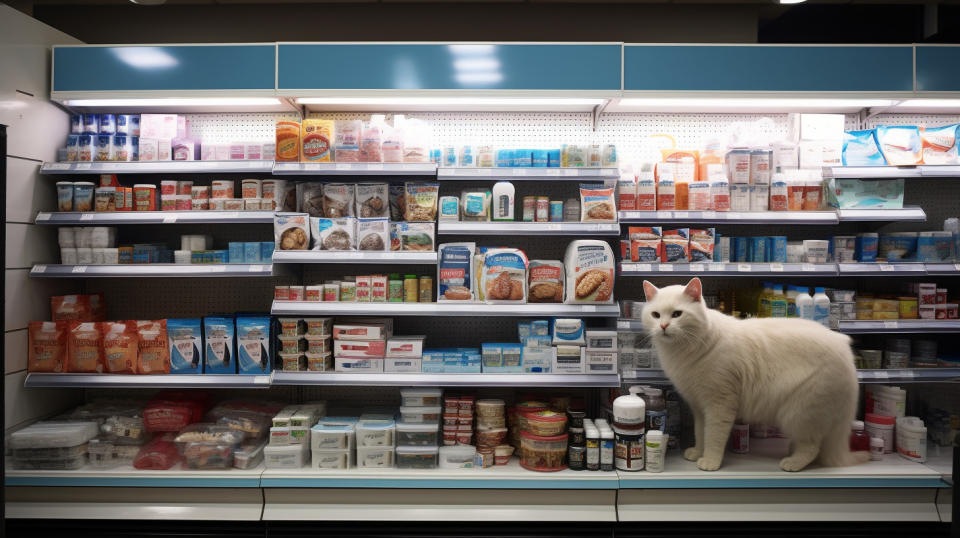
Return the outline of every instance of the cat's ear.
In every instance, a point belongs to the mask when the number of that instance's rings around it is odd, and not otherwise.
[[[684,294],[691,298],[694,302],[700,302],[702,298],[702,284],[699,278],[695,277],[685,286],[684,290]]]
[[[647,301],[651,301],[655,297],[659,290],[650,282],[644,279],[643,286],[645,297]]]

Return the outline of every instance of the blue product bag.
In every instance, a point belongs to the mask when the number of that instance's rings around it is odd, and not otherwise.
[[[241,242],[229,242],[228,249],[229,263],[245,263],[245,243]]]
[[[787,259],[787,236],[773,236],[769,237],[768,254],[769,261],[775,263],[786,263]]]
[[[234,338],[235,334],[235,323],[233,317],[210,317],[203,318],[204,346],[204,374],[237,374],[237,362],[235,358]]]
[[[262,263],[272,262],[272,255],[274,251],[275,246],[275,242],[260,242],[260,259]]]
[[[272,355],[270,351],[271,340],[270,335],[270,316],[236,317],[237,362],[239,374],[257,375],[270,374],[272,367]]]
[[[188,319],[167,319],[167,336],[169,344],[170,368],[170,374],[203,374],[203,359],[201,351],[203,344],[201,319],[196,318]]]

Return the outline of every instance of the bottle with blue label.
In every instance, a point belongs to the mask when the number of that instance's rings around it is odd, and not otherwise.
[[[829,327],[830,300],[824,292],[824,287],[816,287],[814,297],[813,295],[814,311],[813,321],[821,324],[826,327]]]
[[[777,283],[773,288],[773,294],[770,299],[770,316],[777,318],[787,318],[787,301],[783,291],[783,285]]]

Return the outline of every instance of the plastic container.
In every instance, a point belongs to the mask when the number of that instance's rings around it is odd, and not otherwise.
[[[53,448],[75,447],[84,444],[98,435],[98,424],[94,422],[65,422],[43,421],[32,424],[11,434],[9,438],[8,447],[13,450]]]
[[[645,444],[645,463],[647,472],[662,472],[664,468],[664,462],[666,450],[666,438],[662,431],[658,430],[652,430],[646,433]]]
[[[495,465],[507,465],[509,462],[514,452],[515,448],[510,445],[500,445],[495,448]]]
[[[396,450],[396,464],[398,469],[434,469],[438,467],[439,453],[439,447],[435,446],[398,446]]]
[[[314,469],[347,469],[353,466],[355,462],[355,450],[351,449],[345,449],[341,450],[311,450],[311,467]]]
[[[442,390],[431,388],[408,388],[401,389],[402,407],[431,407],[440,406],[442,402]]]
[[[927,457],[927,447],[926,443],[927,435],[927,429],[924,424],[923,420],[917,417],[901,417],[896,420],[896,445],[897,453],[902,457],[912,461],[921,463],[926,461]]]
[[[266,468],[271,469],[301,469],[309,460],[310,452],[306,444],[297,444],[293,445],[280,445],[282,446],[269,445],[263,448],[263,458]]]
[[[326,450],[349,449],[354,447],[355,443],[355,429],[353,425],[318,425],[311,428],[311,448],[314,450]]]
[[[486,429],[478,429],[476,433],[476,438],[477,446],[490,447],[494,447],[500,445],[506,438],[508,431],[504,426],[500,428]]]
[[[870,459],[873,461],[879,461],[883,459],[884,449],[884,442],[882,438],[874,437],[870,439]]]
[[[439,448],[439,467],[445,469],[468,468],[473,468],[477,451],[475,447],[470,445],[458,445],[454,446],[445,446]]]
[[[476,414],[478,418],[483,417],[503,417],[505,410],[505,401],[498,399],[482,399],[476,401]]]
[[[438,446],[440,438],[440,430],[439,423],[411,423],[401,422],[396,424],[396,440],[398,446]]]
[[[895,445],[895,439],[894,430],[896,419],[891,416],[880,415],[873,413],[867,413],[865,416],[865,425],[866,433],[872,438],[879,438],[884,441],[884,454],[893,453]]]
[[[538,436],[555,436],[564,433],[566,429],[567,418],[566,414],[548,410],[525,413],[526,423],[525,431]]]
[[[268,444],[265,442],[243,445],[237,448],[234,452],[234,467],[241,469],[249,469],[257,466],[264,461],[264,448]]]
[[[86,453],[74,458],[49,460],[35,459],[22,459],[12,458],[11,461],[13,469],[24,470],[76,470],[82,468],[87,462]]]
[[[856,419],[852,425],[852,430],[850,440],[850,447],[851,451],[870,451],[870,437],[866,434],[864,422]]]
[[[529,470],[550,472],[563,470],[567,468],[566,461],[568,435],[564,434],[552,436],[538,436],[526,431],[521,431],[521,454],[520,465]]]
[[[436,423],[441,419],[442,413],[442,409],[439,405],[434,407],[415,407],[401,406],[399,410],[402,418],[402,422],[423,424],[428,423]]]
[[[379,446],[357,447],[357,467],[362,468],[392,468],[394,465],[394,447],[392,446]]]
[[[358,448],[363,447],[376,447],[389,446],[394,446],[396,425],[393,421],[384,421],[362,420],[357,424],[356,431],[356,443]]]

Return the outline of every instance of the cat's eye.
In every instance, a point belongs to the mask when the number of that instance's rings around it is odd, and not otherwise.
[[[677,318],[681,316],[682,312],[683,311],[675,311],[671,314],[673,318]]]
[[[660,313],[655,311],[650,314],[656,319],[659,319],[660,317]]]

